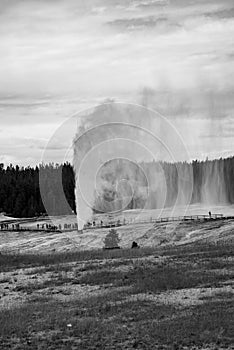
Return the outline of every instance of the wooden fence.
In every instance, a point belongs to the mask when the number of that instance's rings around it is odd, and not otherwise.
[[[234,219],[234,216],[223,216],[223,214],[214,214],[210,215],[192,215],[168,217],[164,217],[156,218],[150,217],[143,219],[125,218],[121,220],[115,220],[103,221],[99,220],[85,225],[83,230],[92,229],[109,228],[118,227],[126,225],[137,224],[144,224],[155,223],[153,224],[162,223],[174,222],[197,221],[206,221],[211,220],[230,219]],[[53,225],[44,223],[45,224],[39,224],[39,223],[32,227],[33,226],[29,227],[22,225],[29,222],[34,222],[30,218],[29,221],[25,220],[22,222],[17,222],[12,220],[11,222],[0,222],[0,231],[32,231],[39,232],[43,231],[48,232],[66,232],[78,230],[78,226],[77,223]]]

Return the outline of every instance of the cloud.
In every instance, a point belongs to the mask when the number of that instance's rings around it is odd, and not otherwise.
[[[204,130],[203,135],[202,133],[201,138],[212,139],[217,139],[219,143],[219,141],[225,139],[233,139],[234,131],[234,118],[233,120],[234,110],[233,113],[227,117],[227,118],[222,121],[222,125],[219,121],[210,125],[210,130]]]
[[[234,17],[234,7],[233,7],[226,9],[222,9],[218,11],[211,12],[205,13],[205,16],[221,19],[233,19]]]
[[[136,5],[134,6],[141,8],[148,8],[153,9],[151,8],[156,8],[169,5],[169,0],[141,0],[133,4]]]
[[[129,31],[149,29],[151,28],[155,28],[160,31],[163,32],[167,32],[171,30],[171,31],[181,28],[180,24],[171,22],[165,17],[148,16],[146,17],[139,17],[127,19],[116,19],[107,23],[111,26],[117,27],[121,30],[129,30]]]
[[[234,89],[233,38],[234,37],[233,0],[225,0],[221,2],[217,0],[179,0],[167,1],[145,0],[40,0],[1,0],[0,5],[0,74],[1,78],[0,93],[0,128],[6,144],[1,150],[5,155],[25,162],[32,158],[39,159],[42,151],[42,144],[33,140],[49,139],[58,126],[69,116],[79,110],[91,106],[111,96],[119,101],[139,102],[139,92],[145,85],[155,92],[149,99],[149,103],[158,108],[172,120],[195,120],[195,127],[200,131],[196,135],[198,141],[202,131],[198,123],[207,128],[206,120],[227,120],[234,109],[233,95]],[[60,145],[54,145],[54,156],[57,157]],[[3,135],[4,133],[12,140],[12,146]],[[207,146],[200,145],[207,148],[211,138],[206,138]],[[50,153],[53,160],[53,146]],[[30,156],[25,156],[30,148]],[[225,149],[231,148],[225,144]],[[22,140],[16,137],[20,135]]]

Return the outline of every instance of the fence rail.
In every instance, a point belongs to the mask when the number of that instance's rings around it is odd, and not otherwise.
[[[125,218],[121,220],[111,220],[103,222],[102,220],[96,221],[92,221],[92,223],[89,223],[84,226],[84,230],[91,229],[109,228],[118,227],[126,225],[137,224],[142,224],[155,223],[153,224],[162,223],[174,222],[197,221],[217,220],[222,219],[234,219],[234,216],[223,216],[223,214],[214,214],[210,215],[190,215],[182,216],[164,217],[156,218],[150,217],[143,219],[130,219]],[[78,225],[73,223],[69,224],[66,223],[62,225],[61,224],[57,225],[57,226],[45,223],[41,224],[37,224],[35,226],[28,227],[23,224],[33,222],[31,218],[29,221],[24,220],[23,222],[0,222],[0,231],[22,231],[20,232],[28,231],[39,232],[43,231],[48,232],[66,232],[78,230]]]

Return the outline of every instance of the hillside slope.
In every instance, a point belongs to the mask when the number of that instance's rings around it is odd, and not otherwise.
[[[234,219],[224,220],[194,221],[167,223],[132,224],[116,228],[120,238],[120,246],[123,248],[131,247],[132,241],[136,241],[141,247],[171,245],[181,245],[196,242],[213,243],[225,241],[226,242],[233,242],[234,234]],[[47,232],[43,231],[33,232],[29,231],[21,232],[0,232],[0,252],[7,252],[30,253],[34,252],[41,253],[46,253],[52,251],[69,251],[80,250],[99,249],[104,246],[103,241],[109,229],[105,228],[91,230],[93,229],[83,231],[81,234],[76,231],[57,233],[59,232]]]

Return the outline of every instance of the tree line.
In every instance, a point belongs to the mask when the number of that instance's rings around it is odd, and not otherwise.
[[[75,178],[72,166],[68,163],[62,164],[55,164],[51,163],[46,165],[41,164],[35,167],[22,167],[10,165],[4,168],[4,164],[0,164],[0,211],[14,217],[33,217],[47,214],[41,197],[39,173],[42,174],[44,193],[47,197],[46,199],[47,207],[50,206],[49,211],[51,215],[71,214],[75,209],[75,196],[74,192],[75,184]],[[71,208],[70,210],[65,212],[61,206],[60,198],[58,198],[57,183],[57,176],[58,172],[62,172],[62,179],[63,189],[67,200]]]
[[[68,163],[60,164],[52,164],[41,164],[35,167],[23,167],[0,164],[0,211],[14,217],[32,217],[46,214],[49,205],[49,215],[66,215],[76,211],[75,196],[75,175],[72,165]],[[135,177],[135,182],[140,186],[146,185],[146,178],[158,177],[158,167],[160,167],[165,177],[167,191],[166,195],[165,206],[170,206],[174,204],[178,194],[179,183],[178,168],[181,174],[192,171],[193,181],[193,188],[192,192],[191,203],[206,203],[213,204],[226,202],[232,204],[234,203],[234,157],[229,157],[231,158],[200,161],[196,160],[190,163],[183,162],[175,164],[163,162],[158,163],[152,162],[145,162],[140,164],[144,172],[132,169],[129,175]],[[142,199],[139,193],[145,193],[141,191],[135,191],[135,195],[128,205],[128,209],[135,209],[144,206],[144,198]],[[155,208],[160,207],[160,202],[156,199],[161,195],[160,188],[151,191],[150,198],[151,208]],[[63,207],[63,199],[59,197],[61,193],[58,188],[58,173],[62,173],[62,185],[65,196],[70,207]],[[40,191],[40,183],[39,174],[43,174],[43,187],[46,198],[47,207],[45,210]],[[116,195],[112,190],[110,195],[109,190],[108,195],[108,200],[112,200]],[[103,175],[109,179],[108,171]],[[104,189],[103,196],[107,195]],[[186,185],[183,190],[186,192]],[[110,180],[113,181],[113,175]]]

